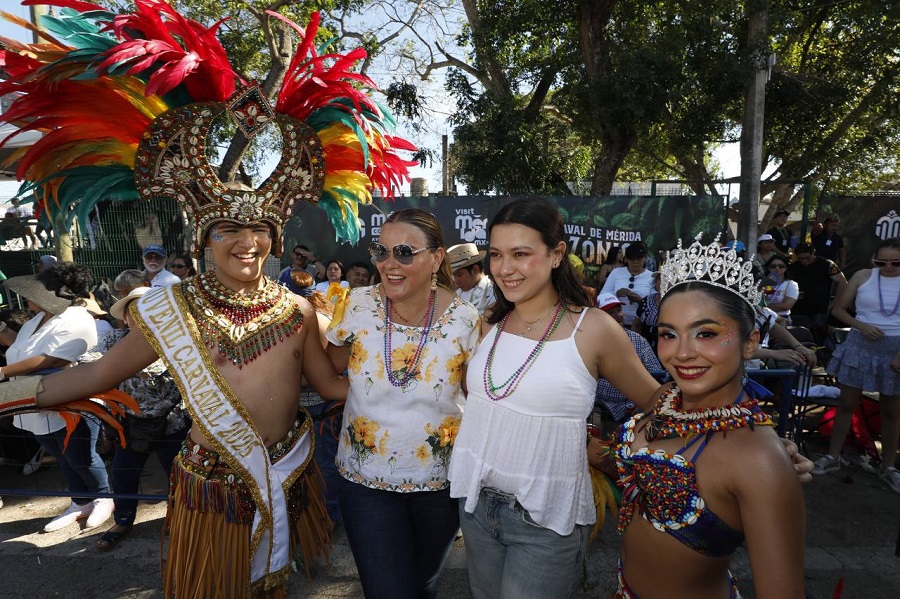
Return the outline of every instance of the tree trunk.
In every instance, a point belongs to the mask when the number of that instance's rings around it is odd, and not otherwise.
[[[579,42],[584,63],[586,77],[592,87],[599,90],[604,79],[608,79],[611,70],[610,47],[608,28],[617,0],[582,0],[579,4]],[[637,139],[637,133],[632,127],[606,121],[601,118],[601,150],[595,160],[591,185],[591,195],[609,195],[618,172],[625,158]],[[602,94],[598,93],[592,97],[600,98]]]
[[[760,196],[760,181],[762,173],[762,152],[767,62],[763,49],[767,47],[767,28],[768,4],[766,0],[760,0],[754,8],[747,8],[755,11],[749,15],[748,32],[748,45],[754,69],[753,76],[747,90],[740,145],[741,160],[740,191],[737,238],[745,243],[748,248],[755,247],[758,229],[758,216]]]
[[[292,36],[279,25],[276,29],[277,40],[275,40],[278,50],[272,53],[272,66],[265,80],[260,87],[266,96],[272,102],[275,91],[279,89],[287,72],[294,51]],[[235,180],[242,160],[249,146],[250,141],[242,132],[238,130],[227,150],[219,170],[219,177],[222,182],[229,182]]]
[[[602,146],[599,156],[595,159],[590,195],[606,195],[610,194],[618,172],[625,158],[637,139],[637,134],[633,129],[625,128],[604,127]]]

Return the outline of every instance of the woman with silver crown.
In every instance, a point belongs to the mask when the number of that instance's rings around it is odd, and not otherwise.
[[[618,525],[623,538],[617,599],[663,597],[670,599],[739,597],[737,586],[727,567],[736,548],[746,542],[757,598],[804,598],[803,554],[805,523],[804,501],[799,482],[768,415],[760,409],[742,374],[742,364],[757,348],[759,332],[754,329],[754,308],[760,297],[749,263],[714,244],[705,247],[697,241],[686,250],[679,245],[663,266],[657,354],[675,383],[663,392],[651,410],[630,419],[618,432],[614,451],[622,494]]]
[[[592,307],[595,300],[584,291],[567,256],[563,220],[556,206],[542,198],[527,198],[507,204],[490,223],[489,261],[498,301],[481,329],[483,336],[468,364],[466,409],[454,447],[450,468],[451,496],[459,499],[460,524],[464,535],[470,586],[475,598],[558,598],[571,596],[580,573],[589,535],[596,533],[604,509],[614,501],[610,488],[588,465],[603,465],[603,449],[585,430],[585,422],[593,407],[597,377],[607,378],[641,409],[652,409],[659,386],[642,365],[622,327],[604,311]],[[796,470],[805,478],[812,464],[803,458]],[[788,453],[777,443],[776,447],[791,470]]]

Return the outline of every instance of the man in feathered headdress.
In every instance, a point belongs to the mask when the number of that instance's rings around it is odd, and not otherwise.
[[[176,380],[194,423],[173,470],[167,525],[170,532],[164,579],[165,596],[284,596],[293,547],[299,543],[308,564],[327,547],[330,526],[321,501],[320,475],[311,456],[310,418],[296,410],[302,375],[326,398],[343,399],[347,386],[323,352],[312,306],[263,275],[263,264],[270,254],[281,255],[281,232],[296,200],[318,202],[331,216],[339,236],[355,242],[358,237],[356,202],[368,202],[375,187],[389,198],[393,187],[407,177],[409,162],[399,158],[394,149],[412,150],[412,145],[385,132],[391,118],[365,93],[375,85],[349,70],[365,52],[320,55],[313,45],[318,16],[305,31],[288,22],[303,38],[273,107],[260,89],[236,76],[212,28],[184,18],[161,0],[137,0],[135,13],[116,15],[81,0],[55,0],[61,14],[45,20],[47,29],[65,43],[44,34],[47,44],[26,45],[4,40],[9,49],[1,57],[12,78],[0,85],[0,92],[21,94],[3,118],[45,134],[39,143],[20,158],[19,178],[28,182],[23,192],[36,191],[40,209],[81,218],[98,199],[178,198],[195,225],[194,255],[209,249],[217,270],[145,294],[128,308],[141,334],[126,335],[103,359],[53,375],[0,385],[0,414],[51,407],[114,386],[160,357]],[[249,139],[269,123],[278,127],[284,145],[279,166],[259,188],[221,181],[207,159],[207,139],[214,119],[226,117]]]

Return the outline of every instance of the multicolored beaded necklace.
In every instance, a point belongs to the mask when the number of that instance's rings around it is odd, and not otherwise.
[[[483,375],[484,387],[489,398],[493,401],[503,399],[514,393],[522,379],[534,363],[544,347],[548,339],[561,323],[563,315],[563,302],[557,301],[554,315],[544,332],[522,365],[504,382],[498,385],[494,384],[493,377],[491,373],[493,363],[500,337],[512,312],[507,313],[501,321],[488,354]]]
[[[192,315],[209,348],[216,350],[239,368],[249,363],[302,328],[303,316],[300,309],[282,286],[270,279],[265,279],[265,287],[249,294],[240,294],[222,285],[215,276],[214,272],[206,272],[189,279],[181,286]]]
[[[392,343],[393,325],[391,318],[391,301],[385,294],[384,321],[385,330],[384,339],[384,361],[388,380],[392,386],[401,388],[406,386],[408,382],[418,374],[419,365],[422,355],[422,351],[428,339],[434,320],[437,304],[436,299],[437,289],[433,286],[429,295],[429,302],[426,311],[427,316],[425,326],[412,361],[404,363],[403,367],[397,371],[401,376],[397,377],[392,367],[393,357]]]
[[[683,410],[680,389],[673,387],[664,393],[654,410],[645,430],[645,437],[648,442],[676,437],[686,437],[713,432],[732,430],[749,426],[752,430],[757,425],[772,426],[773,422],[767,413],[758,408],[758,400],[750,399],[739,402],[744,393],[743,388],[734,402],[726,406],[689,410]]]
[[[877,272],[877,277],[879,300],[879,305],[881,314],[886,317],[892,316],[897,313],[900,308],[900,292],[898,292],[897,300],[895,302],[893,309],[889,311],[885,309],[884,301],[882,293],[881,276],[880,268]]]

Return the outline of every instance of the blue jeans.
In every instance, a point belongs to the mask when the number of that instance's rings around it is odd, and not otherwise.
[[[140,479],[143,468],[151,453],[137,452],[116,443],[111,469],[112,487],[116,493],[129,494],[137,494],[139,490]],[[156,443],[153,450],[164,470],[168,481],[171,474],[173,460],[178,453],[190,427],[189,426],[165,436]],[[117,526],[133,526],[136,514],[138,499],[117,498],[115,500],[114,519]]]
[[[561,599],[571,596],[584,556],[589,527],[576,525],[573,532],[564,536],[536,524],[528,513],[513,496],[490,489],[482,489],[474,514],[464,512],[465,499],[459,500],[460,520],[465,546],[470,586],[475,599]]]
[[[94,417],[82,416],[71,436],[67,446],[63,450],[66,433],[66,428],[44,435],[34,435],[45,452],[57,458],[61,473],[76,504],[83,505],[91,502],[92,498],[79,496],[83,493],[110,493],[110,487],[105,464],[96,450],[96,446],[100,430],[100,424]]]
[[[338,412],[333,416],[329,416],[323,419],[322,415],[340,402],[325,402],[307,407],[313,418],[313,426],[315,434],[314,458],[321,471],[325,485],[326,508],[331,521],[335,524],[339,523],[342,519],[338,495],[338,487],[341,477],[335,463],[342,421],[341,416],[342,412]]]
[[[434,598],[441,568],[448,554],[459,525],[457,500],[449,497],[449,490],[402,493],[372,489],[339,477],[339,498],[346,531],[366,599],[399,599]]]

